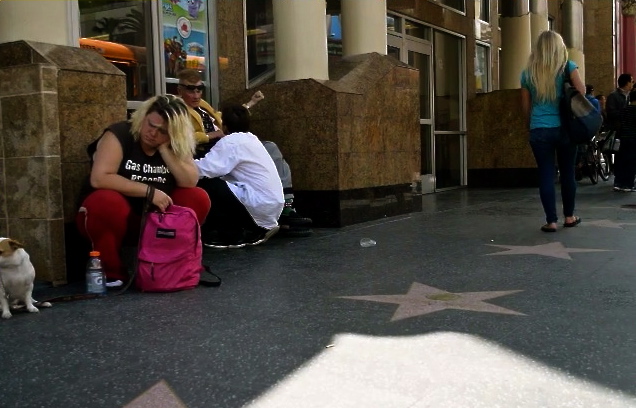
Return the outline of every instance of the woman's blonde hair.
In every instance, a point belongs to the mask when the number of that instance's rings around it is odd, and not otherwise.
[[[528,76],[536,91],[536,96],[539,102],[549,102],[557,99],[556,78],[561,75],[567,62],[568,55],[566,47],[562,37],[557,33],[553,31],[544,31],[538,37],[528,61],[527,68]]]
[[[167,129],[170,139],[170,143],[173,151],[178,158],[182,160],[186,160],[193,157],[196,144],[193,127],[186,104],[180,97],[168,94],[153,97],[145,101],[133,114],[130,120],[132,133],[135,141],[139,140],[141,130],[143,122],[148,114],[155,112],[161,116],[167,123]]]

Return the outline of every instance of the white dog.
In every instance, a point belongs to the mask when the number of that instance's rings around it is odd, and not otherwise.
[[[12,302],[12,308],[19,308],[18,302],[22,302],[28,311],[32,313],[39,312],[38,308],[33,305],[37,302],[32,298],[33,284],[35,277],[35,271],[28,254],[23,248],[22,244],[12,239],[0,237],[0,305],[2,313],[2,318],[7,319],[12,317],[9,306],[9,297]],[[51,303],[43,302],[39,306],[46,307],[51,307]]]

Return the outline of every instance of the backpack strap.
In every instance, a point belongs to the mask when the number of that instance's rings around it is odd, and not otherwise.
[[[563,70],[564,74],[564,82],[571,82],[570,76],[569,65],[569,60],[566,60]]]
[[[216,287],[220,286],[223,280],[217,275],[213,273],[208,265],[203,265],[204,270],[201,273],[200,278],[199,285],[203,286]]]

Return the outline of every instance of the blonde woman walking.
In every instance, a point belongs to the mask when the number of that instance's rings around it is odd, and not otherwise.
[[[575,227],[582,219],[574,215],[576,188],[574,170],[576,151],[576,145],[572,143],[562,126],[559,111],[559,104],[563,95],[563,85],[567,69],[572,83],[581,94],[585,94],[585,86],[582,81],[576,64],[568,58],[567,50],[561,35],[552,31],[545,31],[540,34],[529,58],[526,69],[522,72],[521,81],[522,108],[530,131],[530,143],[538,168],[540,180],[540,196],[546,218],[546,224],[540,228],[545,232],[556,232],[558,219],[556,207],[556,197],[554,181],[555,159],[559,169],[564,220],[563,227]]]

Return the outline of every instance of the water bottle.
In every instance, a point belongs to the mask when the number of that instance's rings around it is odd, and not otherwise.
[[[86,277],[87,293],[105,295],[107,290],[106,287],[106,281],[99,256],[100,256],[100,252],[96,251],[91,251],[89,254],[90,257],[87,264],[86,273]]]
[[[374,246],[376,245],[376,241],[370,238],[362,238],[360,241],[360,246],[365,248]]]

